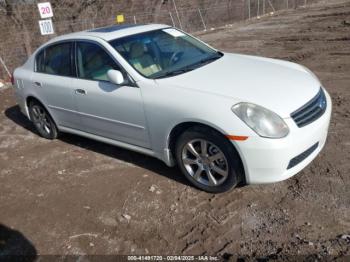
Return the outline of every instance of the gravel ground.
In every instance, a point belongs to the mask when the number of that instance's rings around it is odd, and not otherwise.
[[[200,34],[200,38],[223,50],[284,59],[301,63],[315,72],[333,98],[333,112],[328,141],[322,153],[306,168],[296,176],[286,181],[269,185],[240,187],[229,193],[214,195],[202,192],[190,186],[176,168],[172,169],[155,159],[122,149],[68,134],[55,141],[49,141],[39,137],[28,120],[22,116],[15,102],[12,87],[0,91],[0,224],[0,255],[11,251],[33,254],[135,254],[218,255],[234,261],[237,256],[260,257],[289,261],[313,259],[333,259],[344,261],[350,258],[350,185],[349,173],[350,165],[350,120],[350,1],[329,1],[326,6],[316,5],[303,9],[285,11],[276,15]]]

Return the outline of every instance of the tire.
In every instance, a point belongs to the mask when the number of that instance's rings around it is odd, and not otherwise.
[[[38,133],[43,137],[51,140],[56,139],[58,135],[58,131],[57,127],[52,118],[48,112],[44,107],[43,105],[36,101],[32,101],[29,105],[29,114],[32,121]]]
[[[243,171],[240,158],[238,154],[234,148],[224,136],[218,132],[209,128],[203,127],[195,127],[187,130],[181,134],[176,143],[175,148],[175,154],[177,162],[182,172],[189,181],[196,187],[210,193],[220,193],[228,191],[237,186],[243,179]]]

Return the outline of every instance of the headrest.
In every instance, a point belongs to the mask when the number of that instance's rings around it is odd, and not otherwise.
[[[143,43],[139,42],[136,42],[132,44],[130,48],[130,57],[131,59],[139,57],[143,55],[145,50],[144,51],[144,47]]]

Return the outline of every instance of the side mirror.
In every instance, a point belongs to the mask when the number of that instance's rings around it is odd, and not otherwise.
[[[108,69],[107,76],[110,82],[114,84],[119,85],[123,84],[125,81],[123,74],[121,72],[117,70],[111,70],[113,69],[109,70]]]

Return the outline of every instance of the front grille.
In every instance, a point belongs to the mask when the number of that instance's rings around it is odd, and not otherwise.
[[[299,155],[290,160],[289,164],[287,168],[288,169],[295,167],[297,165],[304,160],[314,152],[317,148],[319,144],[318,142],[311,147]]]
[[[326,110],[327,106],[326,98],[324,92],[321,88],[317,95],[311,100],[306,104],[291,114],[292,119],[293,119],[299,128],[300,128],[309,124],[313,122],[323,115]]]

